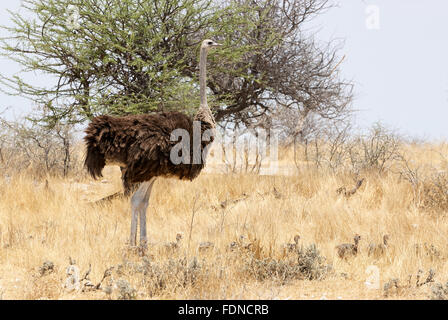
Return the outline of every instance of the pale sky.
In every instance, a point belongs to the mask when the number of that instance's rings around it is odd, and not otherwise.
[[[410,136],[433,139],[448,139],[448,133],[448,45],[448,1],[444,0],[345,0],[339,2],[339,7],[331,9],[313,22],[313,26],[319,26],[318,39],[325,41],[334,38],[345,40],[345,45],[341,51],[346,57],[340,67],[345,77],[353,80],[355,84],[355,99],[353,107],[358,110],[357,120],[358,126],[365,127],[376,121],[380,121]],[[20,97],[10,97],[0,92],[0,112],[6,107],[11,107],[7,114],[9,118],[22,116],[33,108],[29,101]],[[7,10],[19,10],[20,0],[10,0],[0,2],[0,25],[9,24]],[[19,71],[19,66],[4,58],[0,58],[0,73],[11,75]],[[48,77],[35,74],[30,76],[36,81],[49,81]],[[4,32],[0,30],[0,36],[5,36]]]
[[[373,0],[369,1],[355,0],[339,1],[339,8],[333,8],[315,22],[321,27],[319,38],[327,40],[334,38],[346,39],[342,52],[346,57],[341,67],[344,75],[355,82],[355,96],[354,108],[361,110],[358,115],[358,123],[362,126],[367,126],[371,123],[380,120],[403,133],[421,138],[444,139],[448,137],[448,0]],[[372,10],[379,10],[379,29],[367,29],[366,18],[372,18]]]

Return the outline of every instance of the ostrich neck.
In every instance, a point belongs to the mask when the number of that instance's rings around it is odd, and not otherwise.
[[[201,48],[200,55],[200,63],[199,67],[200,71],[200,80],[199,78],[200,86],[200,106],[201,108],[206,107],[208,108],[206,92],[206,68],[207,56],[207,52],[205,48]]]
[[[215,125],[215,121],[212,113],[209,107],[207,102],[206,89],[207,88],[206,83],[206,71],[207,49],[201,47],[200,56],[200,61],[199,65],[200,73],[199,81],[200,87],[200,106],[198,112],[195,117],[195,120],[197,120],[209,123],[214,129]]]

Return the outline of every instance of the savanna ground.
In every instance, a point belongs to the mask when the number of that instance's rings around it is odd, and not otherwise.
[[[149,249],[145,256],[127,246],[130,224],[130,208],[128,199],[116,199],[108,203],[99,205],[91,203],[122,188],[118,167],[106,167],[103,180],[95,181],[83,174],[61,178],[48,176],[37,178],[25,171],[0,178],[0,297],[4,299],[323,299],[413,299],[447,298],[443,286],[448,280],[448,261],[447,238],[448,232],[446,171],[448,166],[443,156],[448,150],[445,144],[405,145],[407,158],[413,160],[404,168],[395,163],[396,170],[379,171],[373,169],[361,171],[357,176],[301,165],[294,175],[265,176],[253,174],[224,174],[205,172],[192,182],[162,179],[156,180],[148,210]],[[361,235],[359,254],[353,258],[339,259],[335,248],[339,243],[351,243],[355,234]],[[368,256],[368,244],[381,242],[384,233],[391,236],[385,253],[378,257]],[[350,190],[360,176],[366,180],[352,196],[346,196],[335,191],[343,186]],[[300,235],[298,247],[290,252],[284,248],[284,243],[292,243],[295,235]],[[212,242],[213,246],[199,251],[200,242]],[[79,268],[79,287],[72,284]],[[182,239],[172,248],[178,233],[182,234]],[[283,161],[287,162],[288,152],[282,152]],[[375,284],[375,269],[379,277]]]

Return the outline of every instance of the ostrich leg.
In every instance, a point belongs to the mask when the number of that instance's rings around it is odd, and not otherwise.
[[[139,183],[131,183],[127,181],[126,176],[126,172],[127,168],[125,167],[120,167],[121,172],[122,176],[121,178],[124,192],[123,193],[125,197],[129,197],[130,196],[138,189]]]
[[[153,184],[155,180],[155,177],[150,179],[150,180],[140,184],[139,188],[137,190],[133,195],[131,199],[131,206],[132,216],[131,225],[130,246],[136,246],[137,223],[139,217],[140,223],[140,246],[145,247],[147,243],[146,224],[146,212]]]

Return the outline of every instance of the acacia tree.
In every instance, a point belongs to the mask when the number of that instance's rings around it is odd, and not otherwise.
[[[81,122],[101,113],[122,114],[169,110],[179,110],[191,114],[198,104],[198,45],[205,36],[224,42],[224,48],[210,55],[209,82],[213,108],[218,122],[234,122],[252,126],[265,116],[270,116],[280,107],[291,109],[305,117],[311,112],[327,117],[338,117],[347,111],[351,96],[351,84],[339,79],[337,51],[333,46],[318,46],[311,35],[302,31],[308,21],[328,8],[328,0],[153,0],[23,0],[23,7],[32,14],[25,14],[11,13],[14,26],[5,28],[11,36],[2,40],[2,53],[23,65],[25,71],[39,71],[53,76],[54,82],[43,85],[27,83],[19,77],[8,78],[1,75],[0,81],[14,93],[27,96],[44,109],[37,119],[53,125],[62,119],[72,123]]]
[[[209,85],[215,95],[222,99],[229,97],[228,102],[217,109],[216,117],[220,120],[241,121],[249,126],[266,125],[273,116],[293,111],[298,119],[299,127],[310,113],[326,118],[339,118],[347,115],[352,96],[352,83],[340,79],[338,67],[342,60],[338,58],[338,48],[328,44],[323,46],[317,43],[312,34],[306,34],[303,30],[309,21],[329,8],[328,1],[324,0],[232,0],[228,3],[237,3],[241,7],[250,8],[241,12],[241,26],[233,27],[226,36],[245,48],[240,60],[236,62],[226,63],[224,59],[217,61],[222,67],[219,73],[212,73],[212,79]]]
[[[12,59],[23,65],[26,71],[37,70],[55,77],[55,81],[45,86],[30,84],[17,77],[10,79],[2,78],[4,84],[35,101],[38,105],[45,106],[45,120],[54,121],[70,117],[75,121],[81,121],[101,113],[134,113],[173,108],[181,108],[188,112],[196,98],[194,80],[183,77],[183,69],[189,67],[185,60],[185,51],[194,49],[195,42],[191,43],[191,36],[200,30],[208,28],[214,15],[210,1],[182,0],[160,1],[130,0],[77,0],[73,1],[57,0],[23,0],[23,6],[32,13],[32,19],[26,19],[18,13],[13,13],[12,18],[15,26],[6,30],[13,36],[3,41],[3,50]]]

